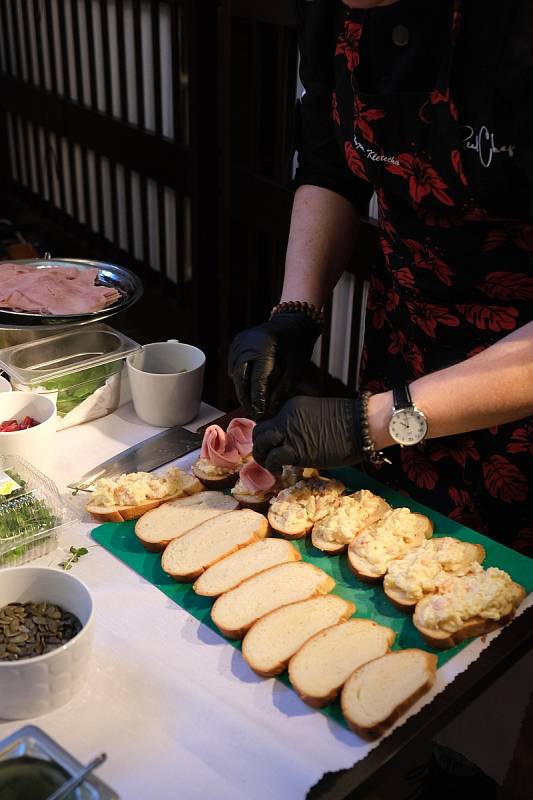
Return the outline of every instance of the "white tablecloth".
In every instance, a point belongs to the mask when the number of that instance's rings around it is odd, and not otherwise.
[[[374,747],[307,706],[277,679],[263,680],[252,672],[235,649],[90,539],[90,532],[96,524],[86,517],[63,535],[62,547],[87,545],[90,552],[75,565],[75,573],[90,586],[96,605],[95,639],[89,677],[83,689],[68,705],[35,720],[0,723],[0,740],[29,722],[36,724],[83,763],[104,750],[109,758],[97,773],[125,800],[212,800],[299,800],[325,772],[350,767]],[[139,421],[128,403],[106,418],[58,433],[55,478],[60,488],[98,463],[159,431]],[[483,643],[479,639],[439,670],[435,689],[412,710],[416,711],[469,664],[494,637],[494,633]],[[194,428],[219,416],[215,409],[204,405]],[[32,563],[56,565],[65,555],[59,550]],[[192,454],[175,463],[186,466],[196,457]],[[85,498],[79,496],[75,499],[81,509]]]

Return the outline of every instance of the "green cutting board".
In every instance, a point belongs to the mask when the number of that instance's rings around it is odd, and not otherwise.
[[[387,599],[380,585],[365,584],[358,580],[349,569],[345,556],[328,556],[314,548],[308,538],[291,542],[300,550],[303,559],[320,567],[335,579],[336,585],[333,592],[356,604],[355,617],[369,618],[396,631],[394,650],[415,647],[436,653],[440,667],[465,646],[467,642],[446,651],[430,650],[412,623],[411,616],[397,610]],[[432,510],[401,495],[360,472],[350,468],[327,473],[342,481],[350,492],[365,488],[383,497],[394,507],[403,506],[427,515],[433,522],[436,536],[452,536],[461,540],[483,544],[486,552],[485,567],[497,566],[509,573],[514,580],[524,586],[527,594],[533,590],[533,560],[510,549]],[[134,522],[105,523],[92,531],[93,539],[200,621],[218,632],[209,614],[214,600],[196,595],[189,584],[178,584],[161,569],[160,554],[147,552],[134,534]],[[320,710],[345,725],[338,701]],[[290,687],[286,672],[278,678]],[[227,639],[229,644],[239,649],[242,643]]]

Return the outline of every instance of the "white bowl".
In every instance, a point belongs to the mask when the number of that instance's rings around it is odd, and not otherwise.
[[[41,424],[21,431],[5,432],[0,432],[0,454],[21,456],[36,467],[49,475],[54,466],[56,422],[57,421],[55,403],[50,397],[30,392],[16,391],[8,393],[0,393],[0,422],[11,419],[16,419],[19,423],[28,414]]]
[[[10,381],[4,377],[0,376],[0,393],[4,393],[5,392],[7,393],[12,391],[12,387]]]
[[[75,615],[83,625],[81,631],[65,644],[44,655],[7,662],[0,660],[0,720],[33,718],[53,710],[68,702],[84,683],[88,665],[92,641],[94,620],[93,602],[89,589],[80,579],[68,572],[53,568],[32,566],[22,566],[0,570],[0,609],[12,602],[50,602]]]

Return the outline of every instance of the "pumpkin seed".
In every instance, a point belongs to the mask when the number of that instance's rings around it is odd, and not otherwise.
[[[72,638],[81,630],[81,623],[75,615],[55,605],[43,601],[36,603],[12,603],[0,609],[0,660],[16,660],[37,656],[51,651]]]

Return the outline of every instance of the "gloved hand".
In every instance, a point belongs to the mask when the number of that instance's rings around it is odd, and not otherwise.
[[[257,424],[253,431],[253,456],[256,461],[274,474],[279,474],[284,465],[307,467],[329,468],[350,465],[362,460],[363,456],[360,429],[360,408],[358,399],[342,398],[321,398],[298,396],[287,401],[278,414],[273,418]]]
[[[313,349],[320,332],[320,327],[302,312],[283,312],[276,315],[268,322],[246,330],[238,334],[231,345],[228,362],[228,371],[234,382],[239,403],[259,417],[274,413],[294,390],[311,358]]]

